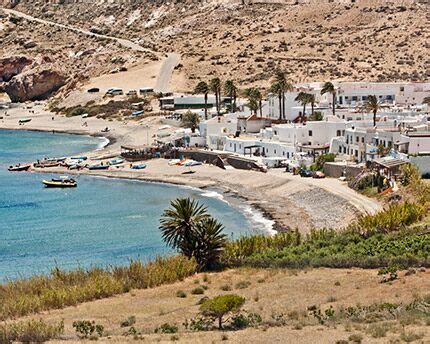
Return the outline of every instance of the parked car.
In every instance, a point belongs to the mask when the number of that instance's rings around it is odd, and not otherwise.
[[[305,169],[302,168],[299,172],[300,176],[303,177],[312,177],[313,174],[312,171]]]
[[[99,88],[93,87],[95,88],[91,88],[86,91],[89,93],[97,93],[101,90]]]
[[[123,95],[124,94],[122,89],[118,88],[113,88],[109,89],[106,93],[106,95],[111,96],[119,95]]]
[[[320,178],[325,178],[325,174],[323,172],[319,171],[315,171],[313,174],[313,178],[322,179]]]
[[[135,90],[129,90],[126,95],[129,96],[137,96],[137,91]]]

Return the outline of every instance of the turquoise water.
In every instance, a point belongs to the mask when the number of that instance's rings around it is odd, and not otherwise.
[[[51,178],[50,174],[26,173],[11,173],[7,171],[7,166],[20,162],[30,162],[43,157],[56,157],[76,154],[94,149],[101,144],[100,139],[82,136],[20,131],[0,131],[0,280],[47,272],[56,265],[67,269],[77,267],[101,266],[125,264],[131,259],[147,260],[161,254],[167,254],[171,252],[162,242],[158,226],[160,216],[171,200],[180,197],[192,197],[199,200],[208,206],[211,214],[222,221],[229,236],[237,237],[242,234],[250,233],[252,228],[264,228],[266,224],[253,221],[246,213],[218,198],[204,196],[213,194],[194,189],[158,184],[83,176],[76,177],[79,185],[77,189],[45,189],[41,183],[42,179]]]

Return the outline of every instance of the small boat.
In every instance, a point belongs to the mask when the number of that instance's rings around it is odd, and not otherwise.
[[[115,158],[117,159],[113,159],[108,162],[109,165],[116,165],[120,164],[124,162],[124,159],[120,158]]]
[[[189,167],[192,166],[197,166],[202,165],[202,163],[194,160],[189,160],[187,161],[181,165],[184,166]]]
[[[105,170],[109,169],[109,165],[91,165],[93,166],[89,166],[88,169],[91,170]]]
[[[41,161],[34,164],[34,167],[38,168],[42,168],[55,167],[59,166],[61,164],[57,161],[53,160],[47,160],[45,161]]]
[[[28,171],[30,169],[31,165],[32,164],[27,164],[23,165],[19,164],[15,166],[10,166],[8,169],[8,171],[15,172],[24,171]]]
[[[19,123],[20,125],[23,124],[30,122],[32,119],[30,118],[22,118],[24,119],[19,119]]]
[[[49,181],[47,180],[43,180],[43,184],[48,188],[64,188],[77,187],[77,183],[74,179],[70,178],[67,176],[62,176],[59,178],[54,178]]]
[[[69,159],[76,160],[87,160],[87,156],[74,156]]]
[[[132,165],[132,167],[130,168],[139,170],[141,169],[145,169],[146,167],[146,165],[144,164],[135,164],[137,165]]]

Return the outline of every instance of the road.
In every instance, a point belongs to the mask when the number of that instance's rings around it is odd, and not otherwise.
[[[161,57],[161,53],[145,48],[134,42],[129,40],[112,36],[97,34],[84,29],[45,20],[11,9],[1,8],[3,10],[7,13],[19,17],[23,18],[29,21],[37,22],[45,25],[54,26],[90,36],[95,37],[112,40],[127,48],[137,51],[151,53]],[[155,88],[156,91],[165,93],[170,91],[169,85],[174,69],[178,64],[181,58],[179,54],[170,52],[164,60],[158,75]]]
[[[177,66],[181,58],[179,54],[175,53],[170,53],[164,61],[160,69],[158,77],[156,83],[155,88],[154,86],[155,91],[165,93],[170,91],[169,85],[174,68]]]

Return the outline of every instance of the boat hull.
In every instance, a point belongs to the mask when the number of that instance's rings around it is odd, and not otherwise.
[[[30,165],[17,166],[8,168],[8,171],[13,172],[28,171],[30,169],[31,165],[29,164]]]
[[[77,183],[68,183],[60,182],[48,181],[44,180],[43,183],[47,188],[72,188],[77,187]]]

